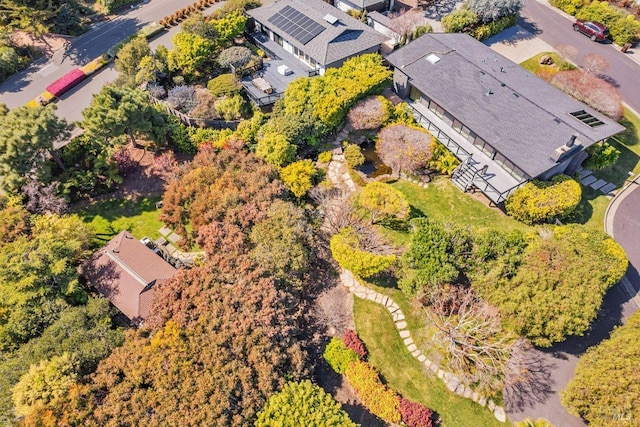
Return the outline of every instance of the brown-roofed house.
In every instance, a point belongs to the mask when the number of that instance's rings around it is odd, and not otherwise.
[[[176,269],[128,232],[123,230],[105,246],[95,253],[82,267],[82,273],[91,285],[111,301],[111,303],[132,321],[144,320],[149,314],[152,304],[155,285],[172,277],[176,273]]]

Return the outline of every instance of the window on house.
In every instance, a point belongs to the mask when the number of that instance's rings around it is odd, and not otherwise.
[[[428,108],[437,116],[441,118],[443,118],[445,113],[445,110],[436,103],[434,101],[430,101]]]

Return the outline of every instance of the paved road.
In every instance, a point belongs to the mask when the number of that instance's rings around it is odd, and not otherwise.
[[[50,60],[38,62],[23,72],[19,73],[0,85],[0,102],[4,103],[10,108],[22,105],[39,95],[49,84],[75,67],[85,64],[106,52],[108,48],[125,39],[149,23],[158,21],[169,14],[194,2],[191,0],[153,0],[146,4],[141,4],[112,20],[98,24],[96,28],[73,40],[67,48],[57,51]],[[85,82],[85,87],[92,84]]]
[[[605,73],[609,81],[618,86],[624,101],[636,111],[640,112],[640,65],[627,57],[611,45],[593,42],[588,38],[580,33],[573,31],[570,19],[560,14],[541,2],[546,0],[526,0],[519,24],[553,47],[560,45],[570,45],[576,47],[579,52],[576,62],[581,65],[585,55],[590,54],[596,54],[604,56],[610,62],[611,66]]]

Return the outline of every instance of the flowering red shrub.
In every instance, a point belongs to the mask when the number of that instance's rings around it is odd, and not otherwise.
[[[46,88],[46,90],[57,97],[61,95],[72,88],[86,78],[86,75],[81,69],[77,68],[72,70],[60,78],[55,81]]]
[[[433,411],[427,407],[418,403],[410,401],[400,396],[400,405],[399,410],[403,422],[409,427],[430,427],[434,426],[433,417]]]
[[[342,339],[346,347],[354,351],[358,355],[360,359],[364,360],[368,354],[363,342],[359,338],[354,330],[348,329],[343,336]]]

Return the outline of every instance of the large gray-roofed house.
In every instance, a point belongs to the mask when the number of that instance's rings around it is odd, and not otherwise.
[[[426,34],[385,58],[394,66],[394,88],[400,96],[409,99],[421,123],[429,129],[463,161],[469,159],[456,173],[465,188],[473,184],[482,190],[496,203],[502,202],[514,188],[532,178],[547,179],[558,173],[573,173],[586,156],[583,149],[624,130],[622,126],[566,94],[465,34]]]
[[[347,58],[366,53],[377,52],[386,38],[365,24],[353,18],[342,11],[320,0],[280,0],[270,5],[250,10],[246,13],[256,21],[256,30],[268,36],[269,40],[277,42],[285,51],[313,67],[322,75],[328,67],[339,67]]]

